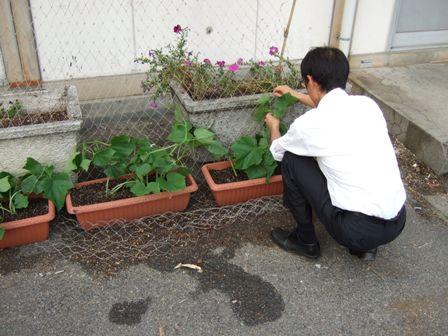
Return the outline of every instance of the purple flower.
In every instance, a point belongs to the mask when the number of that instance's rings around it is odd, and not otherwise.
[[[260,67],[263,67],[267,64],[263,61],[259,61],[258,64]]]
[[[202,61],[206,64],[211,65],[211,63],[210,59],[206,58]]]
[[[225,61],[221,60],[222,61],[217,61],[216,64],[217,65],[221,68],[223,68],[225,65]]]
[[[184,62],[187,67],[188,67],[192,66],[192,62],[189,60],[185,60],[185,62]]]
[[[238,58],[237,62],[236,62],[238,65],[242,65],[244,61],[243,58]]]
[[[239,70],[239,66],[235,63],[231,65],[230,65],[228,69],[229,71],[234,73]]]
[[[278,48],[274,46],[271,46],[269,49],[269,54],[272,55],[276,55],[278,52]]]
[[[182,29],[180,25],[178,23],[173,29],[174,33],[178,34],[182,32]]]
[[[153,57],[155,54],[153,50],[149,50],[148,53],[149,57]]]
[[[159,107],[157,103],[155,102],[157,101],[151,101],[148,105],[149,108],[152,109],[157,109]]]

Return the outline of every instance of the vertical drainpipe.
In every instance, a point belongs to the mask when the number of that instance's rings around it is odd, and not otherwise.
[[[339,48],[348,58],[350,51],[353,28],[355,20],[357,6],[358,0],[345,0],[342,19],[341,30],[339,40]]]

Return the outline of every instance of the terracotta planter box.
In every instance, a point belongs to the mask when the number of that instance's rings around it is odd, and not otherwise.
[[[50,201],[48,201],[48,213],[43,215],[7,222],[0,224],[0,227],[5,230],[3,239],[0,242],[0,249],[12,247],[47,240],[49,233],[49,224],[55,217],[55,205]]]
[[[154,194],[111,201],[96,204],[77,206],[73,206],[70,192],[66,198],[66,205],[68,213],[76,215],[78,221],[81,227],[86,230],[105,226],[111,221],[118,219],[126,219],[130,220],[167,212],[175,212],[185,210],[188,205],[190,199],[191,193],[197,191],[198,187],[192,176],[188,174],[187,179],[187,186],[185,190],[174,192],[162,192],[158,194]],[[108,180],[105,178],[74,184],[77,189],[89,185],[102,183]]]
[[[283,193],[283,184],[281,175],[275,175],[270,178],[270,183],[266,185],[266,179],[262,178],[228,183],[219,184],[215,183],[209,171],[217,170],[221,170],[231,167],[230,161],[223,161],[214,163],[206,164],[201,168],[202,172],[205,177],[206,181],[212,192],[216,202],[220,206],[241,203],[253,199],[265,196],[280,195]]]

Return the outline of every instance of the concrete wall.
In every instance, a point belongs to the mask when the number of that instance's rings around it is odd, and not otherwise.
[[[1,51],[0,49],[0,86],[6,85],[6,77],[4,65]]]
[[[395,4],[396,0],[358,0],[358,6],[356,16],[351,49],[351,55],[361,54],[380,53],[388,51],[389,45],[389,39],[391,26],[393,19]]]
[[[250,0],[235,0],[231,1],[209,0],[162,1],[158,0],[116,0],[76,1],[62,0],[57,2],[45,0],[30,0],[39,59],[43,81],[48,81],[99,76],[125,74],[145,70],[133,62],[136,56],[167,44],[175,38],[172,28],[177,24],[191,27],[189,42],[190,49],[201,53],[200,59],[206,57],[214,61],[224,59],[228,64],[241,57],[245,58],[268,59],[268,48],[274,44],[280,48],[283,38],[283,29],[286,25],[292,1]],[[299,0],[297,4],[289,36],[286,55],[292,58],[302,58],[311,47],[327,44],[329,36],[333,6],[333,0],[319,0],[318,6],[314,0]]]

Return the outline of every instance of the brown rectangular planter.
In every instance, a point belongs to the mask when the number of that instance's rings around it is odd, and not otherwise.
[[[13,247],[26,244],[47,240],[49,233],[49,224],[55,217],[55,207],[52,201],[48,201],[48,207],[49,209],[47,214],[37,216],[13,221],[7,222],[0,224],[0,227],[5,230],[3,239],[0,242],[0,249],[5,248]]]
[[[261,178],[236,182],[219,184],[215,183],[210,173],[213,170],[221,170],[231,167],[230,161],[222,161],[214,163],[205,164],[201,169],[206,181],[212,192],[216,202],[220,206],[241,203],[253,199],[265,196],[280,195],[283,193],[283,184],[281,175],[275,175],[270,178],[270,183],[267,184],[265,178]]]
[[[73,206],[70,192],[66,198],[66,205],[68,213],[76,215],[78,221],[81,227],[86,230],[105,226],[111,221],[118,219],[135,219],[166,212],[175,212],[185,210],[188,205],[190,199],[191,193],[195,192],[198,188],[196,183],[192,176],[188,174],[187,179],[187,187],[183,190],[175,192],[162,192],[158,194],[154,194],[117,200],[95,204],[78,206]],[[103,183],[108,179],[104,178],[75,184],[75,188],[78,189],[88,185]]]

